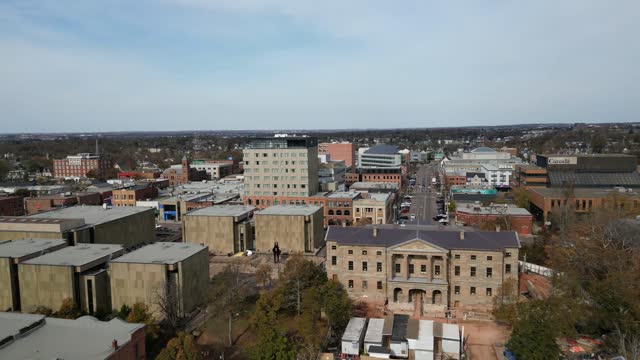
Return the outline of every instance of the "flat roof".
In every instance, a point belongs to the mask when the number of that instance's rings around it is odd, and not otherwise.
[[[456,324],[444,324],[443,322],[442,327],[442,338],[451,340],[455,340],[460,341],[460,335],[459,326]]]
[[[216,206],[207,207],[195,210],[188,213],[184,216],[214,216],[233,217],[237,217],[252,212],[256,210],[256,208],[252,206],[234,205],[222,205]]]
[[[352,191],[346,192],[347,191],[343,191],[339,192],[333,192],[326,195],[327,198],[349,198],[354,199],[360,195],[360,193],[356,191]]]
[[[393,328],[391,337],[391,341],[406,341],[408,321],[409,321],[409,316],[400,314],[394,314]]]
[[[355,182],[348,188],[353,189],[371,188],[374,189],[396,189],[400,186],[397,183],[393,182]]]
[[[51,248],[52,248],[67,244],[64,239],[33,239],[28,239],[16,240],[4,242],[0,242],[0,258],[18,258],[41,252]]]
[[[0,358],[7,359],[51,359],[82,360],[105,359],[111,356],[114,352],[111,346],[114,338],[121,348],[131,341],[131,337],[134,332],[144,327],[144,324],[127,323],[117,318],[107,322],[100,321],[90,316],[84,316],[74,320],[51,318],[46,318],[42,315],[12,313],[0,312],[0,339],[14,338],[0,349]],[[30,331],[26,331],[29,326],[35,327]]]
[[[383,337],[383,330],[385,322],[385,319],[379,318],[370,318],[368,324],[367,329],[364,340],[367,343],[382,343]]]
[[[606,197],[612,194],[617,194],[637,197],[638,193],[634,191],[630,192],[622,192],[613,188],[573,188],[573,196],[580,198],[593,198]],[[544,197],[548,197],[563,198],[567,196],[567,190],[563,188],[543,188],[531,187],[528,191],[534,192]]]
[[[167,264],[174,264],[186,259],[208,247],[200,244],[191,243],[157,242],[142,247],[129,253],[119,257],[111,261],[113,263],[124,263]]]
[[[392,193],[369,193],[368,196],[368,198],[376,201],[385,202],[390,198],[391,194]]]
[[[57,266],[81,266],[110,256],[116,253],[124,251],[123,247],[121,245],[99,244],[79,244],[79,245],[67,247],[26,261],[22,263],[24,264],[52,265]]]
[[[531,216],[531,214],[528,210],[514,206],[495,205],[491,206],[477,206],[473,204],[468,203],[466,204],[457,206],[456,211],[462,212],[467,214],[486,215],[500,215],[523,216]]]
[[[393,155],[398,154],[399,149],[397,146],[393,145],[380,144],[372,147],[364,151],[364,154],[368,154]]]
[[[126,206],[120,207],[109,207],[105,209],[101,206],[81,206],[67,207],[28,216],[28,218],[45,219],[84,219],[85,224],[90,225],[96,225],[116,220],[147,211],[153,211],[146,207],[130,207]]]
[[[275,205],[266,208],[256,213],[256,215],[299,215],[308,216],[320,211],[321,207],[314,205]]]
[[[342,337],[342,341],[360,341],[362,333],[364,329],[366,322],[366,318],[354,317],[350,319],[350,320],[346,328]]]

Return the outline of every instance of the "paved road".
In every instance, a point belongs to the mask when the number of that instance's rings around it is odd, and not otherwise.
[[[408,221],[407,224],[418,225],[433,225],[438,223],[432,220],[437,213],[436,204],[437,190],[433,188],[431,183],[435,173],[437,165],[433,164],[428,165],[422,165],[418,170],[416,176],[416,184],[414,190],[414,198],[412,199],[412,203],[410,213],[416,215],[416,221]]]

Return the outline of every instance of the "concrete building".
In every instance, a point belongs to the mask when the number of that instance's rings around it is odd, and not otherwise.
[[[208,293],[209,275],[208,247],[198,244],[172,243],[158,242],[144,247],[112,260],[109,265],[109,273],[111,285],[111,303],[113,309],[119,309],[124,305],[132,306],[135,302],[142,302],[148,305],[151,311],[157,319],[163,319],[165,315],[158,304],[162,298],[169,304],[174,304],[177,317],[184,317],[206,302]]]
[[[356,163],[355,161],[356,153],[355,144],[348,142],[334,142],[330,143],[318,143],[318,154],[328,154],[332,160],[340,160],[344,161],[346,167],[354,167]]]
[[[320,164],[318,173],[319,179],[320,190],[325,192],[332,191],[344,191],[345,187],[345,177],[347,169],[343,160],[336,161],[332,160]]]
[[[397,183],[377,182],[357,182],[352,184],[349,188],[350,191],[355,191],[367,193],[374,193],[387,192],[396,194],[400,191],[400,187]]]
[[[277,241],[282,251],[287,253],[300,252],[309,253],[314,252],[321,247],[324,241],[323,237],[324,233],[323,222],[323,211],[321,207],[313,205],[299,206],[285,206],[280,205],[267,208],[254,214],[255,229],[256,235],[256,251],[261,252],[270,252]]]
[[[484,206],[479,203],[461,203],[457,205],[455,213],[455,221],[460,222],[467,226],[479,227],[484,230],[494,230],[499,231],[512,230],[517,232],[521,235],[528,235],[532,234],[533,220],[533,215],[526,209],[511,205],[503,204],[497,204],[488,206]]]
[[[375,301],[389,300],[391,309],[414,311],[429,309],[433,311],[443,311],[448,307],[458,307],[486,309],[492,307],[492,300],[505,280],[518,280],[518,251],[520,244],[517,232],[496,232],[425,230],[420,228],[380,227],[341,227],[331,226],[326,234],[327,252],[327,273],[329,277],[341,282],[353,298]]]
[[[516,165],[513,175],[511,178],[511,187],[515,189],[520,188],[527,190],[532,187],[547,187],[549,182],[548,177],[547,169],[533,164],[524,164],[520,165]]]
[[[194,194],[180,195],[169,198],[161,199],[159,202],[159,217],[162,221],[169,222],[182,222],[185,214],[194,210],[214,206],[223,205],[239,198],[239,194],[231,193],[200,193],[198,194]]]
[[[33,214],[50,210],[78,205],[102,205],[102,200],[100,194],[93,192],[79,192],[71,194],[70,193],[37,197],[24,198],[24,204],[27,214]]]
[[[355,223],[362,224],[385,224],[393,221],[394,212],[392,207],[394,202],[394,196],[390,193],[368,193],[353,201],[353,218]]]
[[[206,245],[211,253],[222,254],[236,253],[248,250],[255,250],[255,236],[251,222],[255,208],[253,207],[238,205],[222,205],[199,209],[188,213],[183,218],[183,241],[189,243],[193,243]]]
[[[389,145],[377,145],[362,151],[359,155],[358,164],[358,168],[398,168],[402,166],[402,156],[399,152],[399,148],[397,146]]]
[[[98,178],[105,176],[107,171],[113,168],[113,163],[108,158],[101,154],[84,153],[80,153],[76,155],[70,155],[63,159],[53,159],[53,176],[57,178],[86,178],[88,172],[93,171]]]
[[[561,187],[608,188],[617,187],[640,188],[640,175],[637,171],[637,157],[632,155],[616,154],[565,155],[545,155],[536,155],[536,165],[547,170],[548,183],[550,187]]]
[[[485,164],[481,167],[484,177],[490,186],[501,188],[506,188],[510,187],[510,178],[514,170],[512,166],[507,164],[491,165],[493,164]]]
[[[22,189],[27,191],[30,196],[40,196],[53,195],[62,193],[70,191],[70,187],[65,185],[34,185],[30,182],[20,184],[12,183],[6,183],[0,184],[0,193],[13,194],[17,191]]]
[[[190,165],[190,167],[200,171],[204,171],[207,173],[208,179],[213,180],[217,180],[233,174],[233,161],[231,160],[222,161],[218,160],[194,160]]]
[[[70,245],[82,243],[109,244],[117,244],[129,248],[144,243],[150,243],[155,241],[155,221],[154,210],[149,208],[129,207],[74,206],[73,206],[36,214],[21,218],[1,219],[0,224],[0,238],[9,239],[50,237],[63,238],[67,239]]]
[[[180,165],[173,165],[168,168],[164,170],[161,176],[164,179],[169,179],[169,186],[175,186],[187,183],[193,181],[200,181],[208,179],[208,176],[205,170],[200,170],[191,167],[189,162],[185,155],[183,156],[182,161]]]
[[[509,152],[499,152],[494,149],[486,147],[479,147],[469,152],[465,152],[461,154],[461,158],[465,160],[509,160],[514,156]]]
[[[244,201],[245,205],[254,206],[261,208],[279,204],[286,204],[292,201],[308,201],[308,197],[317,193],[319,188],[318,177],[319,160],[317,154],[317,140],[313,138],[301,137],[303,138],[282,137],[278,138],[268,138],[252,139],[244,150],[244,174],[245,192]]]
[[[145,324],[128,323],[122,320],[115,318],[107,322],[102,322],[91,316],[84,316],[74,320],[53,318],[47,317],[43,315],[0,312],[0,333],[2,340],[0,344],[0,359],[54,359],[77,360],[142,360],[146,359],[145,348]]]
[[[23,197],[19,196],[0,196],[0,216],[20,216],[24,215],[24,201]]]
[[[18,311],[21,309],[20,302],[20,285],[18,275],[18,264],[22,262],[49,252],[57,250],[67,246],[66,242],[61,239],[24,239],[26,240],[0,242],[0,310],[5,311]]]
[[[20,300],[22,312],[32,312],[39,307],[43,307],[57,311],[65,299],[70,299],[79,308],[91,314],[100,311],[111,311],[109,292],[109,279],[106,269],[108,261],[125,253],[121,245],[91,244],[83,244],[76,246],[71,246],[22,262],[18,264],[18,276],[20,284]]]
[[[158,196],[158,189],[151,184],[147,183],[145,184],[138,184],[132,187],[123,188],[121,189],[113,190],[111,204],[116,207],[125,206],[135,207],[137,201],[143,200],[152,199]]]

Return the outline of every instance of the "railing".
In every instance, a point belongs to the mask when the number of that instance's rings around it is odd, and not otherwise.
[[[554,272],[552,269],[538,265],[522,261],[518,261],[519,266],[521,272],[531,272],[544,276],[549,277],[553,276]]]

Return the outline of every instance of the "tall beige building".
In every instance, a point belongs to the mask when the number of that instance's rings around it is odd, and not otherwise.
[[[71,299],[76,306],[90,314],[100,311],[110,311],[109,284],[106,266],[109,260],[124,254],[124,248],[119,245],[95,244],[83,244],[75,246],[71,246],[22,262],[18,266],[18,274],[20,285],[20,291],[21,311],[30,312],[41,306],[57,312],[65,299]]]
[[[20,311],[20,287],[18,275],[18,264],[30,259],[67,246],[66,241],[62,239],[25,239],[16,241],[0,241],[0,311]]]
[[[251,140],[244,150],[244,169],[245,195],[244,200],[245,204],[261,208],[281,204],[299,204],[308,203],[307,198],[315,194],[319,188],[318,171],[319,165],[317,143],[317,139],[306,137],[277,137],[272,138],[262,138]]]
[[[270,207],[258,212],[254,215],[256,237],[256,250],[259,252],[270,252],[277,241],[281,251],[290,253],[295,252],[311,253],[320,248],[324,241],[323,212],[322,208],[316,205],[296,206],[286,206],[281,205]]]
[[[109,272],[111,284],[111,301],[113,309],[118,309],[124,305],[132,306],[136,302],[146,303],[157,319],[163,319],[165,315],[160,304],[165,303],[174,305],[175,313],[180,317],[184,317],[206,302],[209,277],[208,248],[199,244],[158,242],[143,247],[111,261],[109,267]]]
[[[192,211],[183,216],[183,241],[187,243],[193,243],[206,245],[211,253],[221,254],[236,253],[248,250],[255,250],[255,240],[251,218],[255,209],[254,207],[238,205],[221,205],[208,207]]]
[[[402,310],[424,310],[443,311],[447,308],[460,307],[474,309],[491,308],[493,299],[506,280],[518,280],[518,253],[520,244],[517,232],[497,232],[430,230],[425,227],[402,228],[386,227],[344,227],[330,226],[326,237],[327,247],[327,273],[329,277],[342,282],[351,297],[377,301],[389,300],[390,308]]]

